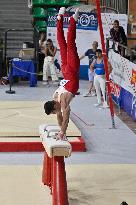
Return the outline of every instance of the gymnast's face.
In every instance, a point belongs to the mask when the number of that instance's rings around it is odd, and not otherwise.
[[[119,23],[118,22],[114,22],[113,24],[113,28],[116,30],[120,29],[119,28]]]
[[[96,52],[96,57],[98,58],[102,58],[102,53],[100,52]]]
[[[56,114],[56,113],[61,111],[61,104],[59,102],[55,101],[54,107],[54,111],[53,109],[52,114]]]
[[[52,44],[54,43],[47,41],[46,45],[49,49],[50,48],[54,45]]]

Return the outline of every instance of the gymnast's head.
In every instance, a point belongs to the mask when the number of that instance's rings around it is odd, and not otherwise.
[[[61,111],[61,104],[58,102],[53,100],[51,101],[47,101],[44,105],[44,109],[46,114],[48,115],[52,114],[56,114],[56,113]]]
[[[101,49],[97,49],[96,52],[96,57],[98,58],[102,58],[102,50]]]
[[[123,202],[119,205],[129,205],[124,201],[121,201]]]
[[[127,202],[123,201],[122,202],[120,205],[128,205]]]

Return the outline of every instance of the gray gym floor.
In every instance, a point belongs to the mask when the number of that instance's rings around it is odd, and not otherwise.
[[[97,102],[96,97],[83,97],[83,93],[87,92],[88,86],[88,82],[81,80],[80,83],[80,95],[76,96],[73,100],[71,104],[71,115],[70,117],[81,131],[86,143],[87,151],[79,153],[72,153],[72,156],[66,160],[66,164],[88,164],[94,163],[98,164],[105,163],[117,163],[121,164],[126,163],[136,163],[136,135],[115,115],[115,121],[116,129],[112,129],[112,125],[110,111],[109,109],[99,109],[93,106]],[[51,85],[49,88],[45,87],[39,80],[37,87],[29,87],[28,82],[24,82],[20,81],[19,83],[15,85],[11,88],[17,92],[14,94],[8,94],[4,92],[9,89],[8,85],[6,86],[0,85],[0,101],[15,101],[19,100],[24,101],[44,101],[46,95],[46,99],[50,100],[54,91],[56,88]],[[0,153],[0,165],[41,165],[43,158],[43,153]]]

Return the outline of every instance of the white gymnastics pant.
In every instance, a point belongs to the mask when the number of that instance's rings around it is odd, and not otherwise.
[[[55,65],[54,66],[54,61],[53,57],[49,56],[47,56],[46,58],[45,56],[43,67],[43,81],[48,81],[48,79],[49,73],[50,73],[52,81],[58,81],[58,78]]]
[[[101,104],[102,103],[101,96],[101,91],[103,96],[104,102],[106,102],[106,85],[105,76],[103,75],[96,75],[95,73],[94,80],[94,84],[96,91],[98,104]]]

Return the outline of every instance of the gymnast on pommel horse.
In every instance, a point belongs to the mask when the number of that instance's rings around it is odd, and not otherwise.
[[[69,25],[67,35],[67,44],[64,36],[63,25],[63,14],[64,16],[66,10],[65,7],[61,7],[59,11],[59,13],[57,17],[57,38],[60,49],[61,61],[61,68],[64,78],[60,84],[59,88],[57,89],[53,95],[53,100],[49,101],[44,104],[45,113],[48,115],[53,114],[57,114],[57,118],[59,126],[60,126],[60,130],[56,137],[56,140],[67,140],[66,135],[66,131],[68,126],[70,113],[70,103],[76,94],[79,88],[79,72],[80,62],[75,41],[76,39],[76,25],[79,15],[79,9],[76,10],[74,15],[70,17]]]

